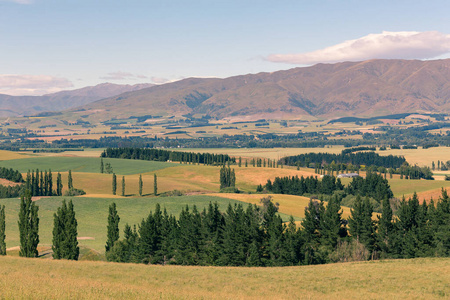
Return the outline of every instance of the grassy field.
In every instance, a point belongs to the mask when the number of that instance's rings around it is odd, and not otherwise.
[[[448,299],[450,295],[450,259],[441,259],[435,258],[334,264],[311,266],[272,268],[157,266],[95,262],[82,262],[29,259],[5,256],[0,258],[0,299],[108,299],[116,298],[125,299],[284,299]]]
[[[73,172],[81,172],[100,173],[100,157],[58,157],[47,156],[45,157],[35,157],[19,159],[20,160],[14,159],[0,162],[0,166],[4,167],[13,168],[23,173],[37,168],[41,170],[46,170],[50,169],[54,172],[64,172],[70,170]],[[103,164],[110,163],[115,173],[122,175],[136,174],[150,172],[173,166],[175,165],[174,163],[147,161],[121,159],[105,158]]]
[[[225,211],[229,203],[242,203],[246,206],[248,205],[240,201],[222,197],[218,194],[213,196],[203,195],[168,197],[114,198],[66,197],[52,197],[42,198],[35,202],[39,207],[40,229],[40,246],[51,246],[52,242],[53,215],[60,206],[63,199],[67,200],[72,199],[74,206],[78,223],[78,236],[82,238],[79,242],[80,245],[90,248],[100,252],[104,252],[104,246],[106,239],[106,227],[107,223],[108,207],[112,202],[116,202],[118,212],[121,219],[120,224],[121,235],[126,222],[131,225],[140,223],[142,219],[148,215],[150,211],[154,211],[156,203],[160,204],[162,208],[166,208],[168,213],[178,216],[182,209],[188,204],[191,210],[195,204],[200,212],[211,202],[217,202],[221,210]],[[8,249],[19,245],[19,233],[17,224],[20,199],[0,199],[0,205],[5,205],[6,209],[6,241]],[[286,221],[290,218],[285,214],[281,214],[282,218]]]

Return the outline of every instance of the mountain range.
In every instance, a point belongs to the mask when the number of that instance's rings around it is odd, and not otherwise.
[[[102,99],[124,93],[124,92],[133,91],[152,86],[154,85],[152,84],[121,85],[109,83],[105,83],[94,86],[86,87],[79,89],[54,93],[41,96],[13,96],[0,94],[0,117],[12,117],[37,114],[43,112],[50,112],[61,111],[80,106]]]
[[[346,116],[367,117],[401,113],[419,113],[450,112],[450,59],[425,61],[415,60],[372,60],[360,62],[347,62],[332,64],[320,64],[269,73],[250,74],[225,78],[189,78],[175,82],[132,90],[83,105],[76,108],[69,109],[67,113],[98,121],[142,115],[176,116],[191,115],[207,115],[213,118],[239,120],[272,119],[311,119],[320,118],[327,119]]]

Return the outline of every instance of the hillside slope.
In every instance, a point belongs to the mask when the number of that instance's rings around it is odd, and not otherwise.
[[[284,71],[236,76],[223,79],[210,79],[192,78],[123,94],[119,96],[101,100],[82,107],[83,115],[97,114],[96,119],[124,118],[133,115],[170,115],[181,116],[187,114],[197,114],[208,115],[215,118],[248,119],[269,118],[273,119],[307,117],[370,116],[409,112],[450,112],[450,59],[429,61],[409,60],[372,60],[361,62],[348,62],[333,64],[318,64],[310,67],[296,68]]]

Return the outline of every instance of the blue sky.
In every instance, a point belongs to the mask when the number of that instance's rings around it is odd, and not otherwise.
[[[328,63],[347,60],[360,60],[374,58],[411,58],[426,59],[450,57],[450,1],[366,1],[362,0],[306,1],[213,1],[169,1],[38,0],[0,0],[0,94],[40,94],[108,82],[127,84],[146,82],[162,83],[188,77],[225,77],[249,73],[268,72],[323,62]]]

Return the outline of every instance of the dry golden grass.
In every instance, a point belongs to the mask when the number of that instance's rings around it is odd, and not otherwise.
[[[23,158],[27,158],[30,156],[25,154],[9,151],[4,150],[0,150],[0,161],[6,160],[19,159]]]
[[[260,205],[260,199],[264,197],[271,196],[273,197],[273,203],[279,203],[279,211],[287,215],[291,215],[295,217],[304,218],[305,214],[304,213],[305,207],[307,207],[309,203],[309,198],[300,196],[289,195],[279,194],[245,194],[223,193],[217,193],[213,194],[209,194],[207,195],[222,197],[240,201],[248,203]],[[347,218],[350,214],[350,209],[347,207],[343,207],[343,218]]]
[[[332,264],[327,265],[275,268],[152,266],[98,262],[78,262],[19,258],[15,257],[0,257],[0,298],[7,299],[193,299],[444,299],[449,297],[450,267],[450,259],[433,259],[395,260],[371,262]]]
[[[412,165],[416,164],[420,166],[427,166],[431,167],[433,160],[437,167],[437,160],[444,161],[449,160],[450,156],[450,147],[431,147],[433,148],[423,149],[422,148],[416,149],[395,149],[383,151],[376,151],[381,155],[390,155],[388,154],[404,156],[408,163],[412,164]]]

